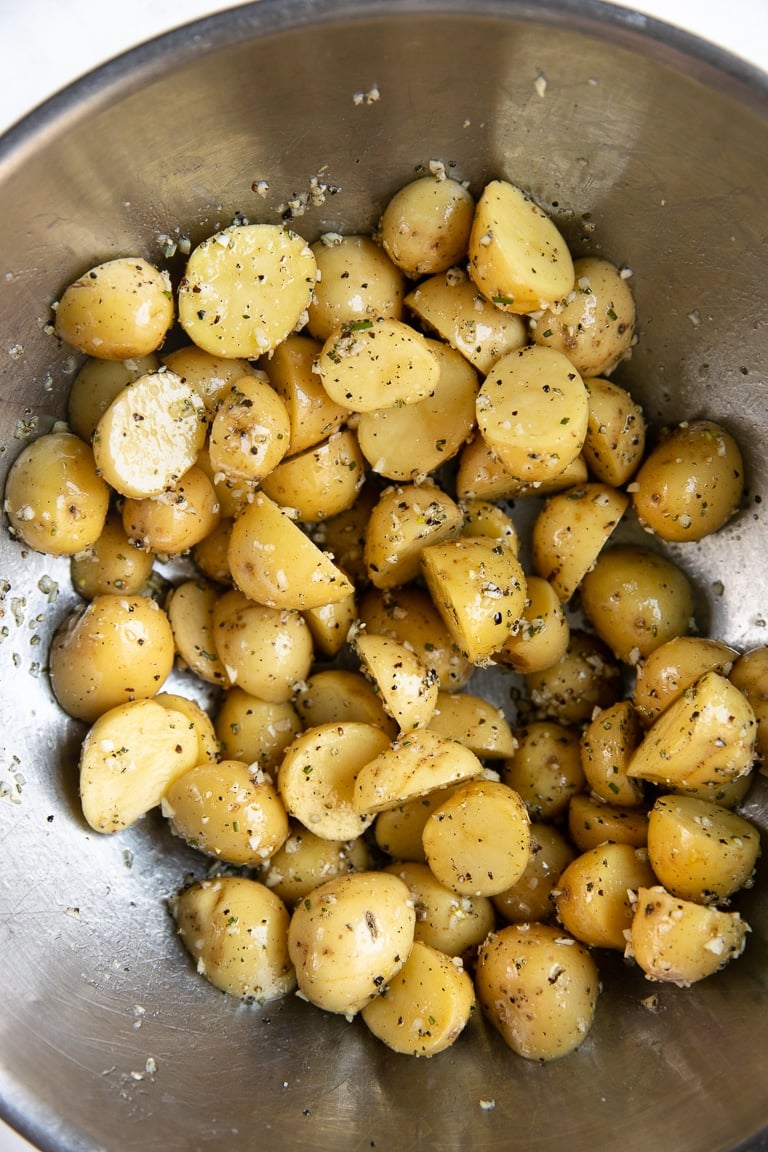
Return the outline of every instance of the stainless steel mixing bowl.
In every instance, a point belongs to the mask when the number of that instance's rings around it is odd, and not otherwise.
[[[306,234],[370,229],[388,195],[436,159],[477,188],[490,176],[506,177],[528,189],[552,211],[576,252],[601,252],[633,268],[641,340],[620,378],[638,394],[652,423],[700,415],[723,420],[739,438],[748,460],[749,484],[745,508],[717,539],[675,552],[698,586],[704,627],[743,648],[767,641],[766,526],[768,397],[765,269],[768,249],[768,84],[764,75],[673,29],[590,0],[263,0],[182,29],[113,61],[33,113],[0,143],[0,218],[3,236],[0,288],[0,472],[27,441],[61,417],[73,360],[45,330],[51,301],[72,276],[103,258],[135,252],[162,262],[163,236],[187,231],[194,241],[235,216],[275,220],[278,205],[307,190],[314,176],[330,187],[325,201],[294,222]],[[577,1054],[542,1067],[513,1056],[478,1016],[454,1048],[430,1061],[395,1056],[354,1023],[322,1014],[294,998],[259,1009],[241,1007],[196,976],[172,928],[164,898],[202,864],[150,816],[125,835],[108,838],[89,832],[79,815],[75,766],[80,729],[54,706],[45,675],[46,642],[72,601],[66,563],[26,553],[2,533],[1,549],[0,908],[0,1111],[44,1150],[302,1149],[579,1150],[698,1152],[768,1145],[767,866],[738,904],[753,928],[743,959],[689,991],[650,985],[616,956],[600,957],[605,986],[593,1031]],[[767,823],[764,790],[757,788],[745,809],[762,827]],[[262,179],[270,185],[264,199],[252,189]],[[656,991],[656,1010],[642,1003]]]

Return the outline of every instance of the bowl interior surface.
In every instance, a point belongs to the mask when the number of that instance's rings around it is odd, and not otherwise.
[[[52,300],[80,271],[114,255],[139,254],[180,272],[179,258],[163,259],[164,237],[189,236],[193,243],[236,218],[279,220],[282,206],[319,180],[327,195],[292,224],[311,241],[324,231],[370,231],[391,193],[437,160],[478,192],[488,178],[504,177],[527,189],[554,216],[576,254],[598,253],[632,268],[641,339],[615,378],[636,394],[651,425],[702,416],[721,421],[737,436],[747,460],[748,490],[744,508],[715,539],[669,550],[696,583],[701,628],[743,649],[766,642],[766,513],[768,393],[764,277],[768,231],[768,89],[765,78],[676,32],[599,3],[436,2],[262,2],[204,20],[116,60],[34,113],[0,143],[0,214],[5,226],[0,302],[0,482],[21,447],[61,418],[76,361],[46,330]],[[681,1152],[754,1147],[768,1129],[765,864],[737,905],[753,928],[745,955],[723,973],[688,990],[649,984],[617,956],[599,956],[604,986],[593,1031],[576,1054],[545,1066],[515,1057],[477,1016],[456,1046],[431,1061],[395,1056],[357,1024],[320,1013],[293,997],[260,1009],[239,1006],[197,977],[173,931],[164,900],[206,863],[171,837],[155,813],[121,836],[103,838],[87,829],[78,810],[76,764],[82,729],[57,709],[44,672],[47,643],[74,600],[66,563],[24,551],[4,533],[0,542],[2,730],[0,734],[0,935],[4,957],[0,1022],[0,1110],[42,1149],[351,1149],[534,1150],[662,1147]],[[759,781],[744,809],[765,831],[765,790]],[[492,687],[515,718],[507,682]]]

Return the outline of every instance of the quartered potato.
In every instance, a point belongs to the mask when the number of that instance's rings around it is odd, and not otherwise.
[[[290,425],[290,439],[287,456],[302,452],[325,440],[340,428],[350,414],[347,409],[334,403],[328,395],[314,370],[314,364],[322,348],[322,342],[307,335],[294,333],[290,335],[260,362],[274,390],[281,398],[288,413]]]
[[[335,667],[319,670],[313,673],[298,687],[294,698],[296,711],[305,727],[314,727],[325,724],[352,721],[374,725],[393,740],[397,733],[397,725],[386,711],[380,698],[371,682],[359,671]]]
[[[379,589],[395,588],[413,581],[420,574],[422,553],[427,546],[453,539],[459,535],[462,524],[461,510],[454,500],[430,480],[420,484],[389,487],[383,491],[370,513],[364,551],[367,574],[372,584]]]
[[[520,539],[512,517],[500,506],[489,501],[476,498],[461,499],[460,506],[463,516],[462,536],[467,537],[481,536],[504,540],[519,556],[520,546]]]
[[[581,734],[580,749],[581,763],[587,785],[592,795],[608,804],[631,807],[642,804],[645,793],[643,782],[627,774],[628,763],[642,738],[643,730],[638,712],[630,700],[621,700],[598,712],[586,726]]]
[[[315,608],[304,610],[303,615],[309,627],[314,643],[316,654],[334,658],[343,648],[351,628],[355,625],[357,617],[357,606],[354,594],[350,594],[345,599]]]
[[[623,952],[626,945],[626,934],[631,926],[635,910],[634,898],[638,888],[651,886],[657,881],[645,850],[624,843],[608,842],[583,852],[567,865],[558,880],[554,894],[557,917],[568,933],[590,947],[615,949]]]
[[[562,602],[569,601],[595,563],[601,551],[619,523],[629,504],[628,498],[622,491],[598,482],[592,482],[549,496],[534,525],[532,543],[535,572],[552,583]]]
[[[67,287],[56,305],[55,326],[59,338],[86,355],[120,362],[154,353],[162,344],[174,320],[174,306],[171,282],[167,273],[159,270],[142,258],[124,256],[95,266]]]
[[[638,664],[633,696],[634,707],[645,726],[651,723],[685,690],[708,671],[715,671],[729,677],[739,653],[724,642],[697,636],[682,635],[673,638],[660,645]],[[742,687],[734,680],[737,687]]]
[[[587,482],[588,476],[586,464],[582,453],[577,456],[563,469],[546,480],[530,482],[513,475],[480,434],[475,434],[460,452],[456,479],[457,495],[462,502],[470,498],[490,500],[506,500],[525,495],[545,495],[582,485]]]
[[[387,712],[396,722],[400,731],[407,732],[428,726],[436,708],[439,686],[436,672],[424,664],[414,652],[391,637],[357,629],[352,638],[352,646],[361,662],[361,669],[373,685]]]
[[[642,410],[627,391],[614,382],[601,377],[585,376],[584,382],[588,395],[588,424],[583,450],[584,457],[594,478],[615,487],[626,484],[640,465],[645,447],[646,428]]]
[[[425,338],[413,328],[396,319],[380,318],[373,320],[363,320],[334,329],[326,339],[316,362],[316,370],[327,393],[335,403],[353,412],[368,412],[389,407],[413,404],[433,394],[438,384],[440,367],[437,357]]]
[[[323,342],[338,328],[380,318],[401,319],[406,280],[403,273],[392,261],[384,250],[370,236],[358,235],[341,236],[333,233],[324,236],[312,246],[319,276],[308,312],[307,327],[311,336]]]
[[[453,179],[424,176],[402,187],[386,204],[380,224],[381,244],[391,259],[407,276],[413,279],[442,272],[464,261],[475,209],[474,197],[463,184]]]
[[[168,692],[160,692],[152,699],[167,709],[179,713],[187,719],[197,739],[198,751],[196,764],[218,761],[221,750],[212,719],[201,705],[190,697]]]
[[[566,655],[570,637],[570,626],[562,604],[554,587],[544,578],[529,574],[526,578],[526,601],[517,628],[511,632],[501,647],[494,655],[494,660],[510,667],[518,673],[529,674],[548,669],[557,664]]]
[[[481,776],[483,772],[482,762],[471,750],[429,729],[418,729],[412,733],[404,734],[388,748],[362,768],[354,783],[354,807],[359,814],[366,816],[399,806],[407,801],[453,784]]]
[[[206,682],[222,686],[229,684],[228,672],[217,654],[214,621],[214,608],[221,594],[219,588],[203,580],[190,579],[182,582],[172,589],[166,601],[165,609],[173,632],[175,648],[183,664]]]

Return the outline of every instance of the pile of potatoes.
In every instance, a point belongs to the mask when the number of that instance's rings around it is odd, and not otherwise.
[[[744,949],[748,928],[730,900],[752,881],[760,848],[757,830],[736,811],[766,750],[765,648],[745,653],[693,633],[694,591],[684,570],[663,552],[663,541],[695,541],[720,529],[739,508],[744,485],[741,452],[727,429],[702,418],[650,435],[637,402],[612,376],[630,354],[637,327],[628,274],[600,256],[573,257],[553,221],[520,188],[495,179],[477,196],[441,171],[408,184],[388,203],[375,236],[327,234],[311,245],[284,224],[233,224],[193,248],[179,284],[141,258],[117,259],[91,269],[66,289],[54,310],[56,336],[86,357],[69,394],[68,423],[25,447],[9,473],[4,502],[12,532],[31,549],[71,557],[72,582],[84,603],[59,627],[50,651],[51,686],[64,711],[87,725],[79,765],[83,814],[99,833],[116,833],[159,805],[173,832],[218,866],[174,895],[172,910],[182,939],[204,977],[231,995],[261,1004],[292,991],[330,1012],[357,1017],[397,1052],[432,1056],[456,1041],[478,1003],[511,1048],[529,1059],[549,1060],[576,1049],[592,1026],[600,986],[595,949],[614,949],[633,959],[651,980],[686,986],[715,972]],[[513,718],[470,686],[477,668],[523,687]],[[167,688],[175,664],[197,675],[216,701],[210,709]],[[650,533],[648,545],[611,542],[622,519],[633,517]],[[160,593],[154,566],[183,555],[188,571]],[[520,540],[514,508],[536,501],[531,539]]]

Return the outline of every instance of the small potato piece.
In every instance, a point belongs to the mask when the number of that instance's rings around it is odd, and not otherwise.
[[[526,597],[526,581],[522,567],[513,550],[505,541],[486,537],[474,537],[455,540],[428,546],[422,552],[422,573],[435,605],[461,653],[473,664],[484,664],[500,649],[510,633],[517,625],[524,609]]]
[[[588,949],[555,926],[531,923],[508,926],[490,935],[480,949],[475,981],[478,999],[492,1024],[512,1050],[528,1059],[546,1061],[567,1055],[579,1046],[592,1026],[599,992],[598,971]]]
[[[197,569],[208,579],[222,586],[231,586],[232,580],[228,558],[229,541],[233,522],[232,518],[222,516],[211,532],[192,549],[192,558]]]
[[[391,717],[386,713],[381,700],[370,683],[362,673],[354,670],[335,667],[314,672],[298,689],[295,695],[295,705],[298,716],[307,728],[325,724],[352,721],[369,724],[381,729],[391,740],[397,735],[397,726]]]
[[[673,983],[680,987],[686,987],[719,971],[730,961],[741,955],[745,946],[748,927],[737,912],[729,913],[681,899],[666,892],[662,886],[653,886],[639,889],[626,955],[634,959],[649,980]]]
[[[439,689],[436,671],[426,667],[416,654],[391,637],[360,630],[352,638],[352,646],[360,660],[363,672],[372,683],[388,714],[392,716],[403,733],[428,726],[435,710]]]
[[[588,424],[583,453],[591,473],[595,479],[615,487],[620,487],[629,481],[641,462],[645,447],[646,431],[642,411],[627,391],[613,382],[600,377],[587,377],[583,378],[588,395]]]
[[[87,732],[81,748],[79,762],[79,785],[83,816],[94,830],[103,833],[114,833],[128,827],[160,802],[171,783],[195,764],[199,753],[197,727],[185,714],[154,700],[134,700],[103,711]]]
[[[433,394],[415,403],[400,407],[394,406],[361,413],[356,427],[361,451],[375,472],[396,481],[406,482],[424,477],[455,456],[473,431],[475,422],[475,407],[478,385],[476,372],[458,352],[434,340],[427,340],[428,346],[437,358],[439,373]]]
[[[396,807],[413,798],[425,795],[437,789],[481,776],[483,771],[482,762],[469,749],[428,729],[420,729],[403,736],[362,768],[357,777],[354,789],[354,807],[359,814],[368,815]]]
[[[487,184],[477,204],[468,247],[470,276],[485,297],[503,311],[526,314],[543,309],[565,298],[573,288],[575,277],[573,263],[565,241],[554,223],[525,192],[507,181],[495,180]]]
[[[375,587],[382,589],[398,587],[415,579],[420,574],[421,556],[426,546],[457,538],[461,530],[462,516],[459,506],[431,480],[421,484],[391,487],[384,490],[370,514],[365,549],[365,559],[368,577]]]
[[[149,597],[105,594],[96,597],[83,609],[75,609],[62,623],[52,641],[49,657],[51,685],[61,706],[69,715],[90,723],[110,708],[132,700],[152,697],[162,688],[172,669],[174,657],[173,633],[166,613]]]
[[[725,674],[729,674],[731,681],[744,695],[752,707],[757,722],[757,749],[762,762],[761,771],[768,762],[768,646],[760,646],[745,652],[737,659],[729,673],[721,669]]]
[[[186,717],[197,739],[198,751],[195,763],[199,764],[217,761],[221,751],[211,719],[201,705],[191,698],[174,693],[162,692],[153,698],[155,702],[172,711]]]
[[[297,683],[303,681],[309,673],[313,657],[312,637],[308,626],[300,613],[294,610],[273,608],[250,602],[236,593],[224,593],[214,606],[212,631],[215,651],[225,670],[229,684],[236,684],[252,695],[264,700],[280,703],[290,700]]]
[[[648,819],[646,811],[636,806],[631,807],[608,804],[586,792],[572,796],[568,810],[568,832],[571,840],[580,851],[584,852],[608,842],[627,844],[634,848],[644,848],[647,843]]]
[[[178,292],[179,321],[192,342],[214,356],[252,359],[270,351],[296,328],[310,304],[316,280],[316,261],[311,249],[301,237],[284,226],[271,224],[232,225],[207,238],[191,252]]]
[[[123,503],[122,514],[123,527],[131,542],[156,555],[177,556],[189,551],[210,534],[220,520],[220,507],[214,486],[202,469],[193,464],[181,478],[156,496],[140,499],[126,498]]]
[[[602,549],[618,525],[629,504],[628,498],[623,492],[595,481],[548,497],[534,524],[532,537],[533,563],[536,573],[551,582],[563,604],[571,599],[586,575],[595,564]]]
[[[736,891],[750,885],[760,848],[759,831],[747,819],[716,804],[696,796],[659,796],[649,814],[648,839],[648,857],[659,882],[674,896],[704,904],[722,904]]]
[[[580,586],[581,605],[590,623],[619,659],[629,664],[635,664],[666,642],[690,631],[694,610],[693,588],[685,572],[672,560],[646,548],[628,544],[614,546],[604,550],[597,558],[594,565],[584,576]]]
[[[606,708],[621,697],[621,675],[619,666],[607,647],[596,637],[579,629],[571,629],[566,653],[558,662],[549,668],[525,675],[525,685],[530,697],[532,717],[538,719],[553,719],[565,724],[578,724],[590,720],[595,708]]]
[[[429,816],[447,797],[455,786],[441,787],[423,795],[419,795],[378,813],[373,826],[373,832],[376,843],[383,852],[398,861],[410,861],[426,863],[422,839],[423,829]]]
[[[73,555],[93,545],[103,531],[109,506],[109,490],[98,474],[91,447],[74,434],[66,432],[49,432],[27,445],[16,458],[11,466],[5,483],[4,506],[12,532],[29,547],[48,555]]]
[[[646,726],[653,722],[665,708],[708,671],[716,671],[728,677],[738,655],[737,651],[721,641],[695,636],[676,636],[654,649],[638,666],[633,696],[633,703],[639,717]]]
[[[629,285],[616,266],[602,257],[588,256],[573,261],[575,285],[559,306],[546,309],[536,322],[532,335],[538,345],[554,348],[566,355],[580,373],[586,376],[609,374],[628,353],[633,339],[635,326],[635,304]]]
[[[429,816],[423,831],[423,842],[427,863],[439,881],[460,895],[489,897],[499,893],[518,881],[527,867],[531,849],[529,816],[523,800],[517,792],[500,782],[489,780],[475,780],[466,783],[456,790]]]
[[[756,735],[756,717],[745,696],[725,677],[714,671],[709,671],[683,692],[656,720],[631,758],[627,768],[627,775],[671,787],[727,782],[750,772],[755,757]]]
[[[260,491],[235,520],[230,538],[229,561],[234,583],[253,601],[271,607],[304,610],[346,599],[354,590],[348,578],[278,505]]]
[[[485,375],[503,355],[525,345],[528,339],[527,327],[522,316],[502,311],[483,297],[475,285],[461,268],[453,267],[444,274],[438,274],[424,280],[405,297],[406,308],[417,317],[425,331],[434,332],[459,353],[479,372]]]
[[[350,630],[355,624],[357,616],[357,608],[355,595],[351,594],[343,600],[304,611],[303,615],[310,629],[317,656],[324,655],[330,657],[337,655],[345,645]]]
[[[353,412],[368,412],[393,406],[409,405],[422,401],[434,393],[439,381],[440,363],[425,337],[399,320],[382,318],[363,321],[334,329],[327,338],[316,362],[316,370],[326,391],[333,401]]]
[[[171,486],[194,464],[205,439],[205,407],[197,393],[172,372],[163,370],[143,376],[123,389],[109,406],[97,425],[93,439],[93,451],[97,467],[106,481],[121,495],[138,499],[158,495]]]
[[[214,632],[214,607],[220,596],[220,591],[216,586],[205,581],[190,579],[183,582],[170,591],[165,608],[173,631],[175,648],[184,665],[206,682],[222,686],[229,684],[228,672],[217,655]]]
[[[586,483],[588,476],[583,454],[578,456],[560,472],[543,481],[532,483],[515,476],[505,467],[480,434],[476,434],[461,450],[456,477],[457,496],[462,502],[469,498],[492,500],[505,500],[524,495],[544,495],[565,490]]]
[[[261,490],[278,504],[293,509],[298,519],[304,522],[321,521],[344,511],[352,506],[363,483],[365,474],[365,462],[355,433],[347,428],[332,434],[330,438],[277,464],[261,482]]]
[[[157,371],[160,365],[157,355],[153,354],[121,361],[112,361],[89,357],[82,365],[70,386],[67,398],[67,420],[70,430],[89,443],[100,418],[125,385],[133,382],[143,375]]]
[[[174,780],[163,797],[162,810],[174,833],[202,853],[235,866],[257,867],[274,854],[287,838],[289,831],[288,816],[274,785],[263,772],[240,761],[224,760],[218,763],[198,764]]]
[[[292,701],[275,702],[265,701],[253,696],[236,685],[223,692],[215,719],[215,730],[223,756],[256,765],[266,772],[275,773],[286,749],[303,728]]]
[[[459,895],[439,881],[426,863],[401,861],[386,866],[384,871],[397,876],[408,885],[416,911],[415,939],[450,956],[460,956],[482,943],[495,924],[493,905],[489,898],[482,896]]]
[[[518,673],[529,674],[551,668],[561,660],[567,652],[570,635],[570,626],[561,601],[552,585],[542,577],[528,575],[526,579],[526,601],[517,630],[511,633],[493,658],[498,662],[508,666]]]
[[[195,390],[203,401],[208,415],[212,418],[220,400],[228,391],[233,384],[247,375],[256,375],[256,370],[247,359],[215,355],[193,344],[188,344],[163,356],[162,361],[165,367],[172,371]]]
[[[516,747],[516,742],[503,711],[482,697],[466,693],[442,692],[438,694],[435,710],[430,721],[432,730],[466,745],[481,759],[498,760],[512,755]]]
[[[657,881],[644,849],[637,849],[625,843],[606,843],[582,853],[566,866],[558,881],[555,899],[558,920],[570,934],[589,947],[607,948],[623,951],[626,944],[626,934],[630,928],[635,910],[634,895],[639,888],[651,886]]]
[[[118,592],[130,595],[138,594],[144,588],[152,570],[155,556],[133,545],[123,527],[121,517],[117,512],[109,512],[100,535],[91,545],[72,556],[70,571],[73,587],[85,599],[91,599],[100,594]]]
[[[531,345],[509,353],[496,363],[480,388],[476,403],[478,428],[486,443],[512,475],[527,483],[536,483],[555,477],[580,454],[587,431],[588,417],[588,395],[582,379],[565,356],[554,350]]]
[[[666,434],[645,459],[632,484],[632,499],[639,519],[647,529],[667,541],[697,541],[719,530],[736,512],[741,502],[744,483],[744,466],[739,446],[729,432],[712,421],[700,420],[681,424]]]
[[[174,896],[171,907],[179,933],[199,972],[215,987],[248,1003],[264,1004],[292,992],[297,984],[287,948],[288,912],[281,900],[258,881],[246,877],[221,876],[192,884]]]
[[[514,729],[513,733],[517,748],[501,765],[501,780],[521,796],[532,820],[555,820],[566,811],[572,796],[583,789],[585,780],[580,754],[580,736],[578,730],[553,721],[541,720]]]
[[[632,755],[642,739],[642,729],[637,711],[629,700],[622,700],[600,711],[585,728],[581,737],[581,762],[587,785],[592,794],[606,803],[627,807],[642,804],[645,791],[642,782],[627,775],[627,766]]]
[[[374,815],[361,813],[355,803],[355,782],[360,771],[378,757],[390,744],[387,736],[380,728],[354,721],[326,724],[310,728],[296,738],[286,751],[278,771],[278,788],[288,813],[318,836],[331,840],[355,839],[371,824]]]
[[[454,179],[425,176],[406,184],[389,201],[383,213],[380,228],[382,246],[396,265],[411,279],[443,272],[465,260],[475,207],[474,198],[464,185]]]
[[[566,838],[556,827],[540,822],[533,822],[530,829],[531,837],[531,852],[525,871],[515,884],[492,897],[492,902],[497,912],[507,923],[520,923],[551,920],[554,915],[554,902],[552,893],[564,868],[575,857],[575,851]]]
[[[311,528],[313,539],[321,548],[330,553],[338,567],[359,587],[367,583],[367,574],[364,557],[364,552],[370,514],[379,497],[379,489],[365,480],[351,507]]]
[[[288,934],[289,954],[296,970],[300,992],[308,1001],[330,1012],[353,1016],[378,995],[405,963],[413,944],[415,913],[407,886],[399,878],[380,872],[362,872],[340,877],[323,883],[297,905],[292,917]]]
[[[371,854],[363,837],[342,841],[330,840],[317,836],[294,820],[288,837],[284,843],[264,865],[259,878],[291,908],[311,894],[312,890],[328,880],[353,872],[364,871],[371,867]]]
[[[119,361],[145,356],[157,350],[162,344],[174,320],[174,309],[170,278],[167,273],[159,270],[141,258],[126,257],[112,260],[94,267],[67,287],[57,305],[55,316],[55,329],[58,337],[81,352],[104,360]]]
[[[388,1047],[396,1052],[409,1055],[431,1057],[449,1048],[465,1028],[475,1004],[474,988],[469,974],[442,952],[416,940],[405,964],[389,981],[384,992],[361,1010],[362,1019],[372,1033]]]
[[[287,456],[302,452],[325,440],[339,430],[349,414],[347,409],[334,403],[328,395],[314,370],[314,364],[322,348],[322,343],[306,335],[294,333],[290,335],[263,360],[261,365],[275,391],[281,398],[288,412],[291,432]]]
[[[461,536],[469,537],[480,536],[504,540],[519,555],[520,543],[517,530],[511,516],[499,505],[482,499],[470,498],[461,500],[460,506],[464,519]]]
[[[362,235],[338,236],[333,234],[321,239],[312,246],[319,276],[308,312],[307,328],[312,337],[324,342],[334,330],[345,324],[351,325],[380,317],[401,320],[406,280],[401,270],[396,267],[387,254],[371,237]]]
[[[284,402],[270,384],[255,375],[246,375],[234,381],[219,399],[210,429],[208,448],[211,468],[230,482],[246,481],[257,483],[264,480],[285,455],[288,449],[291,432],[289,416]]]

